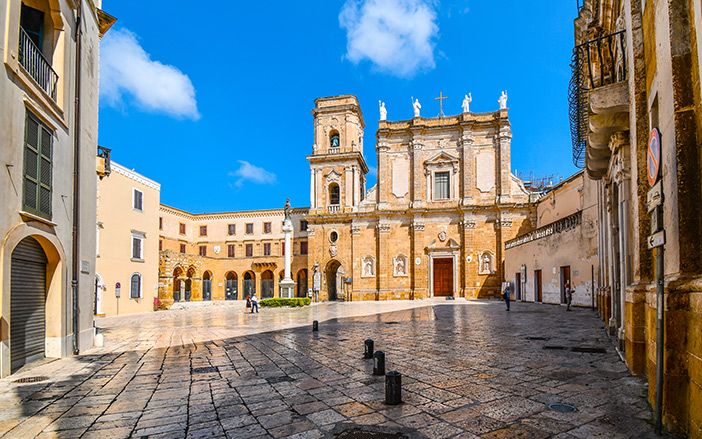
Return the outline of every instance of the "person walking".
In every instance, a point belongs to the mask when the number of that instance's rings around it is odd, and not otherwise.
[[[258,305],[258,301],[255,291],[251,297],[251,313],[255,313],[253,312],[259,313]]]
[[[246,311],[250,310],[252,305],[251,304],[251,299],[250,295],[246,295],[246,307],[245,311]]]
[[[571,307],[573,296],[574,291],[573,290],[570,286],[569,282],[566,282],[565,286],[565,290],[567,307],[566,311],[571,311]]]
[[[503,293],[503,297],[506,304],[506,311],[510,311],[510,287],[511,286],[507,285]]]

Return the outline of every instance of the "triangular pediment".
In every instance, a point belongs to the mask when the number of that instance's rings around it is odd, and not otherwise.
[[[458,158],[455,157],[445,152],[442,152],[427,161],[425,161],[425,165],[432,165],[453,164],[458,163]]]
[[[428,253],[440,251],[456,251],[460,249],[460,245],[453,239],[449,238],[444,243],[438,240],[434,240],[424,249]]]

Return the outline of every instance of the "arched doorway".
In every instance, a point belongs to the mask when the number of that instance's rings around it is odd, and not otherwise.
[[[195,271],[193,267],[189,268],[186,275],[185,286],[185,301],[189,302],[191,300],[192,292],[192,281],[195,274]]]
[[[226,278],[225,295],[225,300],[238,300],[238,280],[236,272],[228,272],[225,277]]]
[[[328,263],[325,271],[327,283],[328,300],[333,301],[337,300],[342,292],[343,285],[340,280],[339,275],[341,265],[337,260],[333,260]]]
[[[297,274],[297,297],[303,298],[307,297],[308,291],[308,273],[307,269],[300,269]]]
[[[27,237],[18,244],[13,251],[11,257],[10,320],[10,350],[11,374],[27,363],[45,357],[46,332],[47,257],[43,249],[37,240],[31,237]]]
[[[272,271],[266,269],[261,275],[261,298],[265,299],[266,298],[274,298],[274,275]]]
[[[212,291],[211,273],[207,270],[203,275],[203,301],[211,301]]]
[[[243,287],[244,297],[248,297],[252,296],[255,292],[255,275],[252,271],[247,271],[244,275]]]
[[[183,271],[181,267],[176,267],[173,273],[172,296],[174,302],[178,302],[182,300],[184,288]]]

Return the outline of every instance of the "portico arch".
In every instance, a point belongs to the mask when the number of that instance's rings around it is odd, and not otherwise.
[[[339,261],[335,260],[332,260],[327,263],[325,270],[327,293],[328,300],[335,301],[343,297],[343,277],[344,271]]]

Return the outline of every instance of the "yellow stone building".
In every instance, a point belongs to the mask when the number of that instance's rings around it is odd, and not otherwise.
[[[159,276],[159,299],[166,304],[177,302],[204,301],[241,300],[255,291],[259,298],[279,297],[279,283],[283,278],[285,249],[283,228],[284,210],[278,209],[234,212],[194,214],[161,204],[159,213],[160,259],[158,270]],[[296,297],[308,297],[308,251],[306,214],[308,209],[292,209],[292,220],[294,228],[292,246],[292,276],[296,283]]]
[[[675,432],[695,438],[702,437],[702,226],[699,213],[702,190],[700,179],[702,172],[702,3],[697,1],[584,0],[575,21],[575,45],[573,79],[571,83],[571,117],[576,160],[598,184],[599,272],[597,281],[601,314],[611,333],[617,339],[631,372],[648,377],[649,401],[655,409],[659,394],[663,424]],[[655,134],[661,146],[660,173],[649,176],[648,142]],[[656,179],[662,185],[658,192],[664,206],[648,208],[648,192]],[[650,235],[659,230],[665,231],[664,245],[652,249]],[[663,294],[657,294],[657,270],[662,273]],[[662,254],[662,271],[656,268],[657,256]],[[658,327],[664,329],[662,338],[657,335]],[[659,370],[662,383],[657,384]],[[651,214],[660,209],[660,216]]]
[[[505,100],[500,111],[479,114],[467,112],[457,116],[430,118],[417,117],[404,121],[380,121],[376,139],[378,171],[377,185],[365,191],[367,168],[364,157],[363,138],[364,120],[358,101],[354,96],[347,95],[316,99],[314,111],[314,151],[307,157],[310,163],[309,258],[309,273],[319,273],[320,300],[362,300],[417,299],[446,296],[474,298],[497,294],[503,280],[504,243],[530,227],[529,193],[510,170],[511,129]]]

